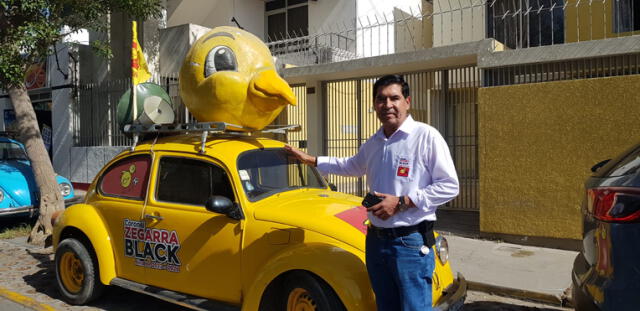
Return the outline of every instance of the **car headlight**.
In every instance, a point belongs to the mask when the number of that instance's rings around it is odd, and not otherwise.
[[[68,196],[71,192],[71,185],[67,183],[61,183],[60,185],[59,183],[59,188],[62,195],[64,197]]]
[[[448,260],[448,244],[447,240],[443,237],[439,235],[436,239],[435,247],[437,255],[442,264],[446,264]]]

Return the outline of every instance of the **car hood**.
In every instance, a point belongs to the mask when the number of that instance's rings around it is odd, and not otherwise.
[[[360,205],[361,198],[346,194],[321,189],[303,189],[277,194],[256,203],[254,217],[258,220],[280,223],[316,232],[333,238],[348,244],[364,252],[366,227],[364,223],[367,217],[365,208]]]
[[[35,197],[34,191],[37,189],[30,162],[22,160],[11,160],[0,162],[0,187],[17,203],[21,206],[31,205]]]

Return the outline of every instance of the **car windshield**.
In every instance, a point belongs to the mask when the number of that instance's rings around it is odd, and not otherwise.
[[[238,159],[238,169],[240,178],[245,192],[251,201],[256,201],[274,194],[294,189],[305,188],[327,188],[324,180],[314,168],[303,164],[298,160],[290,155],[283,149],[263,149],[249,151],[240,155]]]
[[[0,160],[6,161],[7,160],[29,160],[24,150],[19,144],[10,142],[0,142]]]

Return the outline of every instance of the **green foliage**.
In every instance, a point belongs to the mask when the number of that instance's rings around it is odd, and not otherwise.
[[[106,42],[98,40],[95,40],[90,43],[92,48],[96,53],[98,55],[102,57],[107,59],[111,59],[113,56],[113,54],[111,50],[110,45]]]
[[[108,29],[106,16],[113,12],[122,12],[136,20],[142,21],[152,17],[159,17],[161,13],[160,0],[0,0],[0,65],[0,89],[7,89],[11,86],[23,84],[24,73],[28,65],[41,61],[48,55],[52,46],[67,34],[83,29],[102,31]],[[92,44],[99,54],[107,56],[111,53],[106,44]],[[68,27],[69,33],[61,32],[64,26]]]

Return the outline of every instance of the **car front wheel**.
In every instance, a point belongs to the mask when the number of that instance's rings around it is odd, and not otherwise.
[[[62,241],[57,248],[55,255],[55,264],[57,284],[60,292],[64,300],[72,304],[78,305],[86,303],[98,297],[102,292],[104,285],[100,282],[98,272],[97,261],[93,255],[82,242],[72,238],[69,238]]]
[[[295,311],[326,310],[346,310],[342,303],[330,286],[318,278],[308,273],[300,272],[295,272],[288,276],[284,283],[282,299],[281,303],[283,307],[279,310]]]

